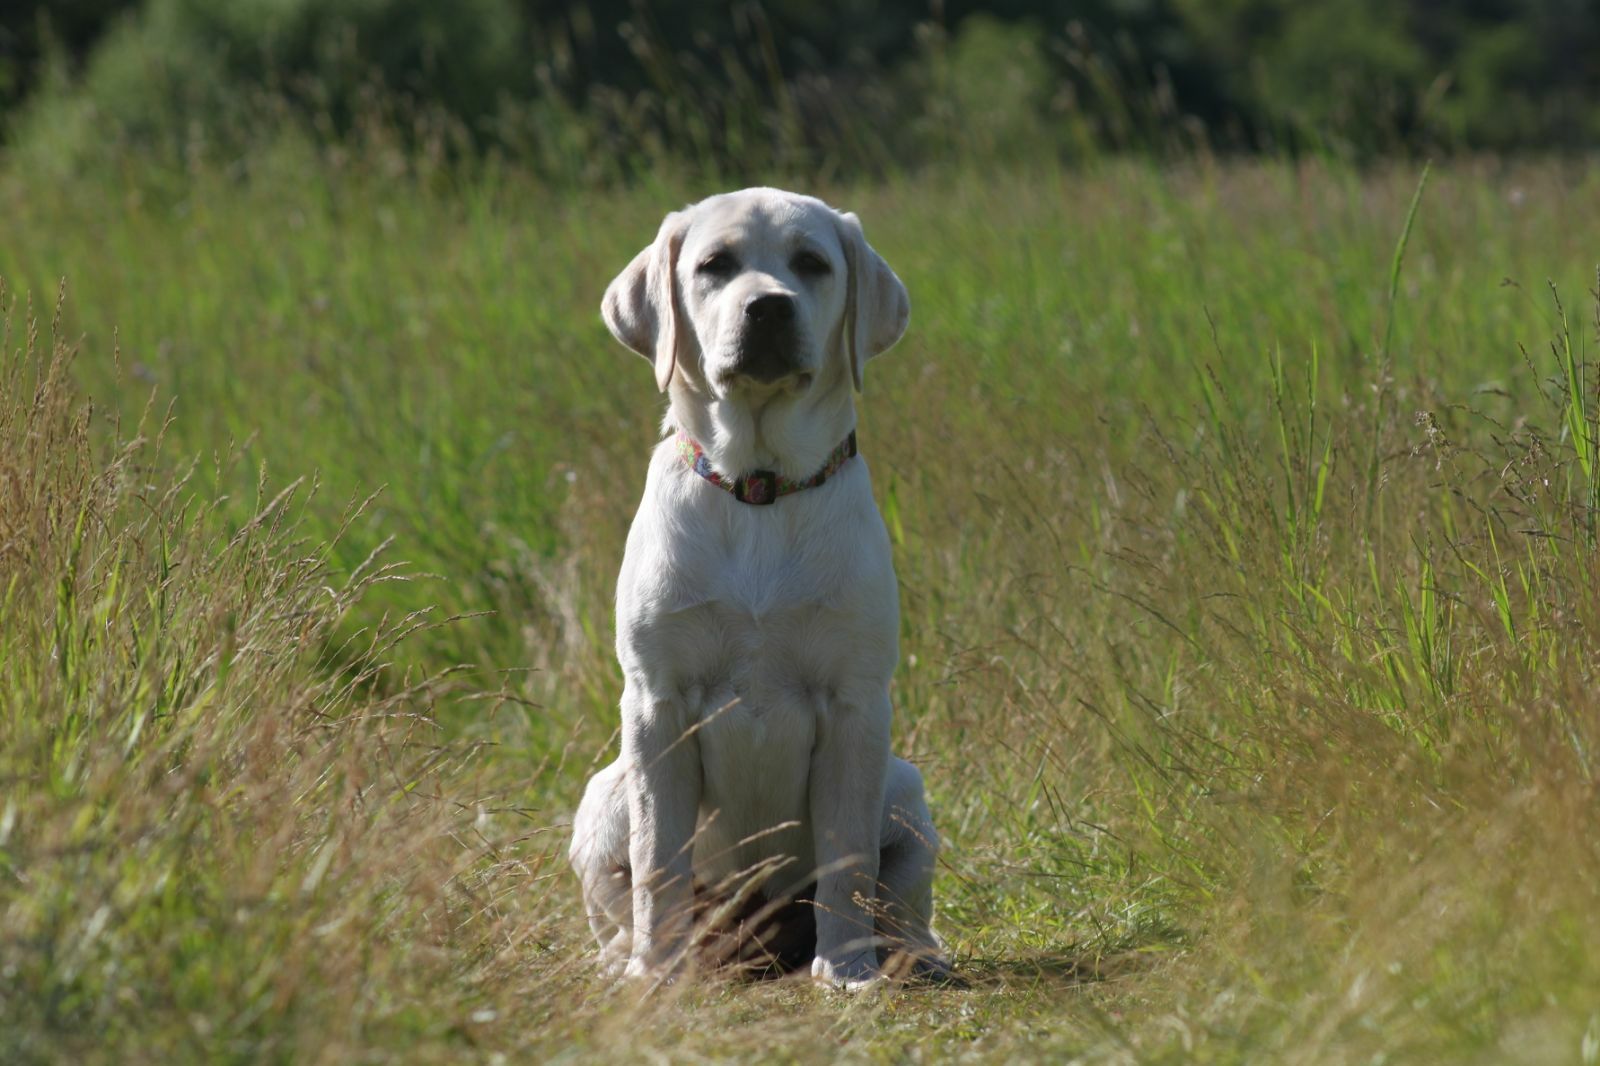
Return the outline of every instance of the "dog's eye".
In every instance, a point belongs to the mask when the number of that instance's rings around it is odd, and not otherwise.
[[[716,252],[705,259],[697,266],[697,273],[718,277],[725,277],[733,273],[737,266],[736,260],[729,254],[725,252]]]
[[[803,276],[818,277],[831,273],[832,268],[826,259],[813,252],[805,251],[795,255],[791,265],[796,273]]]

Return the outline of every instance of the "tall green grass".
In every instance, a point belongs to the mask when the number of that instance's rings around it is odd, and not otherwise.
[[[708,190],[686,180],[560,196],[514,169],[458,170],[397,150],[355,157],[284,139],[226,168],[174,174],[132,161],[115,179],[0,174],[0,273],[39,307],[69,278],[59,351],[14,335],[0,417],[0,491],[29,502],[26,523],[0,526],[7,777],[18,810],[1,836],[0,940],[21,963],[5,976],[6,1038],[29,1056],[276,1058],[778,1057],[802,1062],[957,1054],[1009,1060],[1210,1061],[1572,1061],[1599,1044],[1593,761],[1597,737],[1596,422],[1595,178],[1563,164],[1479,161],[1418,172],[1275,163],[947,171],[815,190],[855,212],[913,293],[912,333],[868,372],[860,437],[893,538],[904,611],[895,744],[923,767],[947,850],[940,925],[974,990],[841,1001],[805,987],[708,984],[645,1003],[593,980],[559,828],[617,724],[609,598],[659,410],[647,369],[597,323],[597,295],[670,209]],[[123,418],[82,416],[70,387]]]
[[[462,975],[491,955],[492,921],[463,934],[460,922],[485,906],[470,886],[492,865],[488,827],[469,750],[444,735],[430,715],[449,674],[395,670],[388,663],[415,621],[362,611],[367,591],[402,574],[377,556],[342,574],[328,565],[337,541],[307,538],[305,513],[320,504],[310,478],[252,493],[238,505],[215,493],[238,459],[225,453],[203,464],[174,451],[159,405],[131,406],[125,420],[75,396],[60,301],[43,336],[35,309],[0,289],[0,781],[0,1051],[6,1062],[341,1060],[441,1030],[440,1009],[464,1014]],[[340,508],[346,523],[359,519],[360,505]]]

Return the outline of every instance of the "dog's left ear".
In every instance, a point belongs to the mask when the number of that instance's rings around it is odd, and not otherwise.
[[[838,212],[838,229],[848,268],[844,339],[855,389],[861,391],[863,383],[863,367],[867,361],[892,347],[903,335],[908,325],[910,312],[909,295],[904,285],[882,257],[867,243],[857,215],[847,212]]]
[[[670,383],[683,342],[678,305],[679,296],[676,269],[688,222],[688,212],[673,212],[665,218],[654,242],[636,255],[630,263],[609,285],[602,300],[602,317],[613,335],[624,344],[653,363],[657,387],[664,392]]]

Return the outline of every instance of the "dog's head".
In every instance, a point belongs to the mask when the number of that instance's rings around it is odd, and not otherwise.
[[[816,386],[848,381],[861,388],[863,363],[898,342],[909,320],[909,299],[904,285],[865,239],[858,220],[813,198],[764,187],[711,197],[666,217],[654,242],[638,254],[607,289],[601,306],[605,323],[621,342],[653,362],[658,387],[665,392],[677,374],[720,399],[738,394],[803,393]]]

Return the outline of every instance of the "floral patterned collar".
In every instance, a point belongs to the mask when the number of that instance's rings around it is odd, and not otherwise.
[[[838,471],[846,461],[857,454],[856,434],[854,429],[830,454],[821,469],[809,478],[794,480],[770,470],[756,470],[736,478],[731,478],[713,469],[700,444],[682,430],[677,433],[676,442],[680,456],[694,472],[712,484],[730,493],[740,502],[752,505],[769,505],[775,503],[779,497],[821,485]]]

